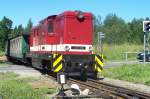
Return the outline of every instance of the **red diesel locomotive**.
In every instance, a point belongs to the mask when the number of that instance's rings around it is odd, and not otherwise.
[[[67,11],[57,15],[55,15],[49,16],[41,21],[40,21],[38,25],[32,28],[30,35],[29,41],[30,49],[26,56],[27,59],[31,59],[32,65],[34,67],[47,70],[51,72],[48,73],[54,73],[63,72],[67,74],[67,76],[79,76],[96,77],[98,72],[101,72],[103,67],[102,57],[93,53],[93,44],[92,46],[93,40],[93,16],[91,13],[78,11]]]

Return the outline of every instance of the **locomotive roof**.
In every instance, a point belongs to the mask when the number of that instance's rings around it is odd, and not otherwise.
[[[29,36],[31,34],[26,34],[24,33],[10,38],[7,39],[9,40],[22,36]]]
[[[35,29],[39,27],[39,23],[38,25],[32,27],[32,29]]]
[[[46,20],[50,18],[54,19],[57,15],[53,15],[49,16],[39,22],[41,23]]]
[[[49,19],[55,19],[56,17],[57,16],[68,16],[66,15],[72,16],[76,15],[77,12],[81,12],[83,11],[79,11],[78,10],[74,11],[66,11],[60,14],[56,15],[53,15],[49,16],[39,22],[41,23],[46,20]],[[91,16],[93,14],[89,12],[83,12],[86,17],[87,16]]]
[[[60,14],[60,16],[67,16],[67,15],[71,16],[75,16],[78,12],[82,12],[84,15],[85,16],[91,16],[93,14],[89,12],[84,12],[77,10],[73,11],[66,11]]]

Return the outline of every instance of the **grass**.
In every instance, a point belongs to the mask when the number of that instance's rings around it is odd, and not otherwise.
[[[5,54],[5,52],[1,51],[0,52],[0,57],[4,56]]]
[[[5,53],[6,52],[0,51],[0,64],[2,64],[6,63],[6,59],[4,59]]]
[[[129,65],[126,64],[122,65],[122,66],[110,69],[107,71],[109,74],[105,73],[105,76],[108,77],[116,79],[123,80],[131,82],[144,84],[146,85],[150,85],[150,66],[149,66],[150,64],[145,64],[147,65],[141,64],[134,64],[130,65],[132,64]]]
[[[143,48],[143,46],[141,45],[125,44],[119,45],[111,44],[113,45],[105,44],[103,46],[103,51],[105,60],[125,60],[125,56],[124,52],[141,52]],[[131,60],[136,60],[137,54],[129,54],[128,59]],[[98,48],[96,48],[96,52],[98,52]]]
[[[51,94],[55,92],[55,89],[39,88],[41,89],[34,89],[29,85],[26,83],[25,83],[24,79],[17,79],[18,75],[17,75],[14,73],[0,73],[0,95],[5,99],[46,99],[48,98],[44,95],[48,93]]]

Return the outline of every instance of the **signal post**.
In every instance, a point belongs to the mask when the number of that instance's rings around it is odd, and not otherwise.
[[[148,48],[148,37],[150,30],[150,21],[143,21],[143,25],[144,39],[144,64],[146,61],[148,52],[147,54],[148,50],[149,52]],[[148,57],[149,57],[149,56],[148,55]]]

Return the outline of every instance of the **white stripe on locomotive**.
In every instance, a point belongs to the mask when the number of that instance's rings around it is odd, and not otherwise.
[[[58,44],[56,45],[42,45],[34,46],[30,47],[30,50],[33,51],[66,51],[65,48],[65,46],[68,46],[70,50],[68,51],[71,52],[89,52],[89,48],[93,46],[92,45],[88,45],[76,44]],[[72,46],[76,46],[85,47],[85,49],[71,49]]]

